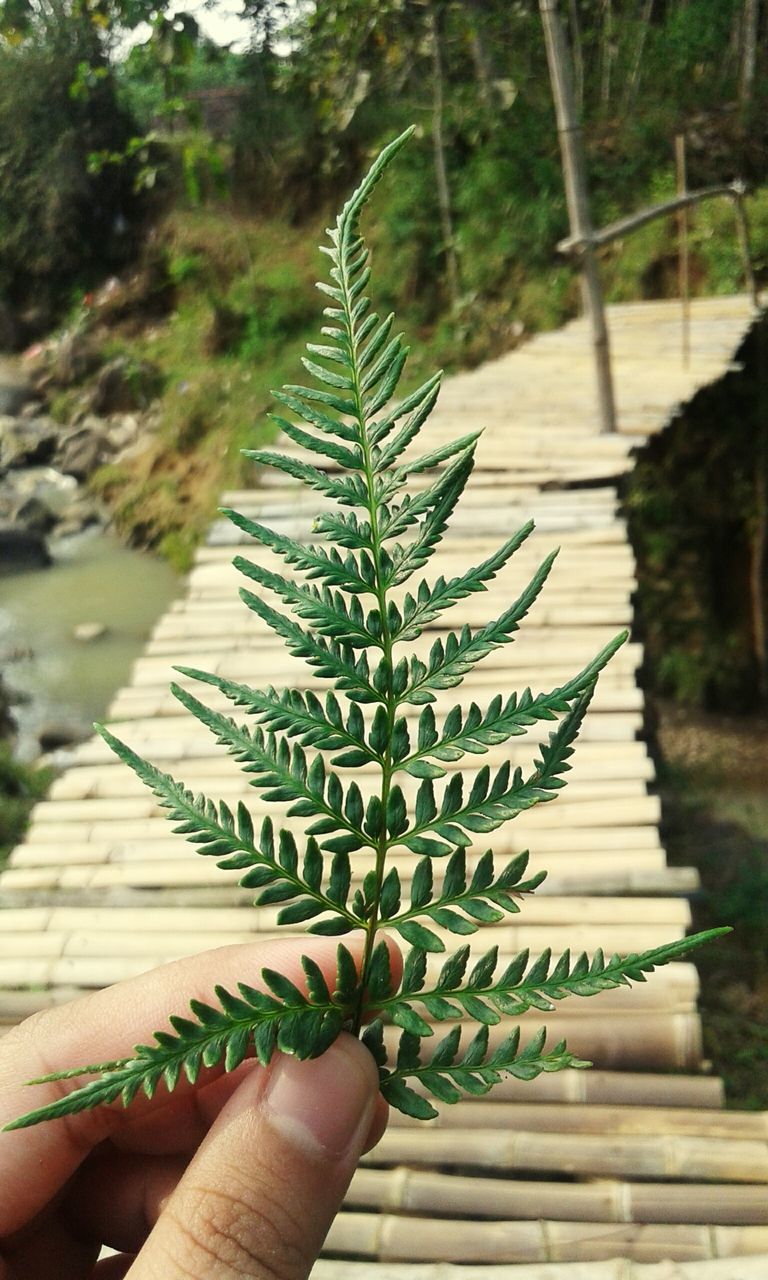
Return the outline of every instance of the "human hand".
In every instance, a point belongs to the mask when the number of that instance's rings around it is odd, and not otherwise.
[[[182,1080],[171,1095],[161,1088],[151,1101],[140,1095],[127,1110],[117,1103],[0,1136],[0,1280],[219,1280],[301,1280],[308,1276],[361,1155],[381,1138],[388,1111],[379,1093],[376,1067],[366,1048],[344,1033],[321,1058],[303,1063],[279,1053],[265,1069],[251,1058],[227,1076],[218,1068],[202,1071],[194,1087]],[[167,1024],[168,1012],[184,1013],[190,998],[210,999],[215,983],[230,987],[253,979],[267,965],[302,985],[301,954],[311,955],[331,982],[335,975],[335,943],[298,938],[222,948],[177,962],[28,1019],[0,1040],[0,1126],[30,1106],[24,1080],[83,1063],[121,1057]],[[41,1103],[55,1099],[68,1082],[44,1085]],[[119,1256],[96,1262],[103,1243],[121,1252]]]

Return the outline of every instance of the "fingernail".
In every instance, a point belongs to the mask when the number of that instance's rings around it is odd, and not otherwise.
[[[373,1061],[365,1048],[351,1036],[343,1035],[320,1057],[306,1062],[284,1055],[276,1061],[262,1105],[265,1117],[292,1145],[300,1147],[313,1158],[337,1160],[351,1151],[357,1158],[369,1130],[376,1101],[377,1085]]]

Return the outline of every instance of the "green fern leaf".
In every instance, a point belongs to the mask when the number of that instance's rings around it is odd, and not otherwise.
[[[266,1065],[276,1048],[304,1059],[322,1053],[345,1027],[359,1033],[376,1058],[384,1097],[412,1117],[434,1117],[430,1096],[444,1104],[485,1093],[506,1074],[531,1080],[541,1072],[584,1066],[561,1043],[546,1051],[543,1030],[521,1048],[517,1026],[490,1051],[488,1027],[533,1008],[548,1012],[562,999],[627,985],[726,931],[713,930],[640,954],[620,956],[517,955],[500,967],[495,946],[471,962],[466,944],[445,957],[445,935],[469,935],[514,913],[545,876],[527,876],[527,853],[496,869],[490,849],[469,864],[466,849],[524,809],[554,798],[564,784],[572,751],[599,674],[626,635],[611,641],[580,673],[550,692],[497,694],[486,707],[456,705],[438,722],[431,705],[439,691],[454,687],[493,650],[511,641],[548,577],[555,555],[548,556],[511,606],[482,628],[461,627],[436,639],[425,661],[411,645],[452,606],[486,589],[533,530],[529,522],[484,561],[451,578],[417,578],[438,547],[472,472],[477,431],[421,452],[410,451],[437,401],[440,373],[397,399],[409,348],[390,315],[381,320],[367,296],[371,263],[359,230],[360,212],[410,132],[385,147],[327,234],[331,278],[318,286],[327,299],[321,342],[309,343],[303,365],[313,385],[288,384],[276,393],[275,423],[293,449],[252,451],[246,456],[322,496],[310,536],[289,536],[230,510],[223,511],[237,529],[287,566],[286,576],[241,555],[234,564],[260,590],[239,592],[245,604],[319,680],[333,684],[322,699],[313,689],[261,690],[187,666],[182,676],[208,685],[256,720],[244,727],[175,684],[171,688],[182,706],[228,748],[261,798],[287,806],[292,830],[264,820],[257,838],[250,812],[193,793],[102,729],[103,738],[153,793],[177,831],[224,869],[238,871],[259,905],[276,907],[279,925],[327,936],[361,933],[360,968],[348,948],[339,945],[333,985],[310,957],[303,960],[304,987],[275,970],[262,970],[262,991],[240,983],[235,994],[219,986],[211,1002],[197,1001],[124,1059],[61,1073],[46,1080],[94,1078],[7,1126],[16,1128],[107,1102],[172,1088],[210,1067],[235,1068],[248,1053]],[[483,766],[465,777],[454,767],[468,754],[483,754],[547,720],[556,725],[529,770]],[[480,1027],[463,1048],[458,1024],[422,1059],[422,1040],[434,1041],[433,1024],[462,1020]],[[394,985],[383,926],[409,944],[399,988]],[[400,1030],[395,1063],[389,1065],[383,1019]],[[418,855],[409,886],[396,857],[404,848]],[[409,809],[403,774],[418,780],[414,807]],[[444,956],[435,979],[430,956]]]

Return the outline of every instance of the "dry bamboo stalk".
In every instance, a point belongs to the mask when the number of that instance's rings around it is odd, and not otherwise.
[[[334,1222],[325,1245],[325,1253],[366,1257],[386,1261],[507,1262],[609,1260],[617,1256],[644,1262],[668,1260],[695,1261],[746,1253],[764,1253],[768,1246],[768,1226],[721,1227],[712,1229],[694,1224],[631,1224],[565,1222],[561,1221],[531,1222],[474,1222],[341,1212]]]
[[[5,910],[2,916],[3,936],[13,932],[33,932],[45,927],[66,929],[88,927],[93,930],[116,932],[171,928],[183,932],[196,932],[205,925],[223,930],[243,927],[243,910],[237,907],[216,910],[187,908],[183,911],[166,910],[161,902],[153,911],[114,906],[100,910],[65,906],[42,910],[31,908]],[[543,898],[538,901],[535,897],[525,901],[524,910],[529,924],[560,923],[569,920],[568,907],[573,903],[573,911],[580,919],[600,923],[637,923],[651,919],[654,923],[687,924],[689,916],[687,904],[673,899],[660,900],[658,914],[654,913],[655,899],[637,899]],[[650,983],[669,983],[687,990],[693,985],[694,966],[688,963],[679,963],[656,972]],[[479,953],[487,949],[484,930],[465,939],[473,952]],[[443,956],[428,956],[428,973],[431,979],[439,971]],[[500,965],[513,953],[503,940],[500,949]]]
[[[493,1265],[453,1265],[446,1263],[378,1263],[320,1259],[313,1270],[311,1280],[764,1280],[768,1270],[768,1252],[755,1257],[726,1260],[643,1264],[624,1259],[614,1259],[607,1262]]]
[[[712,1142],[705,1138],[691,1138],[668,1135],[621,1137],[608,1141],[598,1135],[536,1133],[459,1130],[443,1131],[425,1128],[419,1130],[391,1128],[375,1150],[363,1159],[366,1165],[407,1164],[414,1166],[471,1166],[484,1169],[551,1172],[597,1177],[721,1181],[765,1184],[768,1180],[768,1150],[764,1141],[735,1139]]]
[[[766,1226],[766,1190],[761,1186],[643,1183],[604,1179],[589,1183],[472,1177],[401,1167],[390,1169],[360,1168],[354,1176],[345,1200],[346,1207],[408,1212],[417,1215],[429,1215],[513,1219],[554,1219],[571,1221],[743,1225]]]
[[[495,1093],[490,1100],[460,1102],[454,1106],[440,1106],[438,1118],[427,1122],[430,1129],[497,1129],[504,1132],[559,1133],[577,1133],[597,1135],[650,1136],[654,1134],[690,1137],[768,1142],[768,1113],[724,1111],[714,1115],[691,1108],[593,1105],[588,1107],[574,1107],[568,1104],[515,1102],[509,1103],[495,1101]],[[399,1113],[391,1117],[390,1124],[396,1128],[409,1128],[423,1124]],[[768,1196],[763,1206],[768,1214]]]
[[[515,829],[538,830],[542,827],[593,826],[655,825],[659,819],[660,807],[658,797],[649,794],[625,798],[592,799],[581,802],[558,798],[557,807],[544,803],[522,812],[514,820]],[[79,801],[43,800],[36,806],[35,823],[39,826],[47,823],[55,825],[77,823],[120,823],[142,818],[167,821],[164,812],[152,795],[118,798],[96,798]],[[250,805],[253,816],[271,813],[275,807],[257,797]]]

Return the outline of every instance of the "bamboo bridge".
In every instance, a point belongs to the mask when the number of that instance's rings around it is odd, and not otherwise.
[[[363,1162],[314,1274],[320,1280],[763,1280],[768,1273],[768,1115],[723,1110],[722,1086],[702,1062],[695,968],[682,962],[657,972],[646,985],[564,1003],[546,1021],[553,1040],[565,1036],[571,1049],[594,1060],[596,1069],[504,1083],[488,1097],[441,1109],[438,1121],[416,1124],[395,1113],[383,1141]],[[483,623],[500,612],[553,545],[563,548],[549,582],[514,644],[497,650],[438,705],[486,699],[498,690],[551,688],[577,671],[631,618],[636,569],[615,490],[636,446],[670,422],[678,407],[729,369],[754,314],[747,297],[698,300],[691,305],[690,362],[681,363],[679,305],[660,301],[608,309],[618,400],[618,433],[597,434],[591,353],[585,323],[576,321],[474,371],[449,378],[428,429],[430,448],[477,425],[485,428],[474,473],[432,569],[447,574],[482,559],[511,529],[533,516],[537,530],[485,595],[462,602],[449,622]],[[261,937],[275,928],[275,908],[252,909],[249,894],[172,832],[145,789],[98,739],[77,747],[0,879],[0,1020],[10,1024],[34,1010],[208,947]],[[558,801],[523,813],[490,841],[502,855],[530,846],[533,866],[550,870],[545,886],[510,923],[474,934],[473,949],[565,948],[627,952],[649,948],[685,934],[696,872],[666,865],[653,767],[645,739],[643,694],[637,682],[642,647],[634,640],[620,650],[602,677],[575,754],[571,783]],[[175,662],[258,684],[308,683],[309,678],[237,598],[238,575],[229,563],[240,533],[220,521],[199,552],[184,594],[161,619],[107,719],[127,742],[191,787],[231,801],[247,793],[241,773],[167,691]],[[226,503],[296,538],[310,535],[314,496],[275,475],[262,475],[256,489],[224,495]],[[536,730],[479,760],[529,762]],[[533,1029],[543,1016],[528,1013],[523,1020]]]

